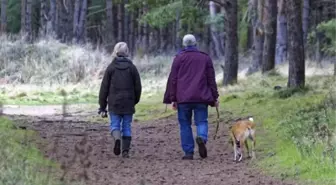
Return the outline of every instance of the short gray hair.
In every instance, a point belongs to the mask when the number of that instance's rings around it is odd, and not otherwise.
[[[195,46],[197,44],[195,36],[191,34],[186,34],[183,38],[183,46]]]
[[[126,57],[129,55],[129,49],[126,43],[124,42],[118,42],[114,47],[114,49],[112,55],[113,58],[118,56],[120,55]]]

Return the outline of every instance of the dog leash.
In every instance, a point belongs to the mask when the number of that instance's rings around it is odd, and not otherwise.
[[[220,120],[219,116],[219,112],[218,107],[216,107],[217,117],[216,122],[217,122],[215,134],[213,139],[215,140],[216,138],[219,127],[219,118]]]

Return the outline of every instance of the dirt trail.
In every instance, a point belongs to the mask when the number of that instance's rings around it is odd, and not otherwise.
[[[208,158],[201,160],[196,146],[195,151],[195,159],[192,161],[181,161],[182,153],[180,146],[179,133],[177,121],[173,118],[169,118],[148,122],[134,122],[132,128],[133,136],[131,152],[129,159],[124,159],[113,154],[113,141],[109,133],[109,127],[108,123],[94,123],[90,122],[90,115],[96,115],[95,111],[86,113],[81,113],[71,114],[63,120],[61,115],[50,115],[37,117],[36,114],[26,115],[12,115],[8,116],[19,124],[38,132],[44,142],[40,142],[41,149],[45,154],[45,156],[58,162],[66,169],[65,179],[74,181],[78,181],[81,177],[86,178],[86,184],[95,185],[179,185],[192,185],[196,184],[213,185],[236,185],[240,184],[259,185],[267,185],[271,184],[278,185],[293,184],[295,183],[282,181],[269,176],[265,176],[247,166],[247,161],[239,163],[233,162],[233,158],[230,146],[227,141],[228,136],[221,134],[221,138],[212,141],[212,135],[214,132],[214,126],[210,125],[209,131],[210,141],[207,146],[208,148]],[[13,110],[10,113],[21,113]],[[223,134],[223,131],[227,128],[221,128]],[[48,112],[46,106],[44,111]],[[86,141],[82,139],[86,137]]]

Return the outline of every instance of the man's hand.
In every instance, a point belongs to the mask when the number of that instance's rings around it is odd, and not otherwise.
[[[215,106],[216,107],[218,108],[219,106],[219,101],[217,100],[216,99]]]
[[[214,104],[212,104],[214,105],[210,107],[216,107],[217,109],[219,105],[219,101],[217,99]]]
[[[99,108],[98,110],[98,114],[102,116],[102,118],[106,118],[107,116],[107,111],[105,110],[103,110]]]
[[[172,108],[173,110],[177,110],[177,103],[176,102],[172,102]]]

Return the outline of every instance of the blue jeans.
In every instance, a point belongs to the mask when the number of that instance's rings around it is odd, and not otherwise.
[[[191,125],[192,123],[192,110],[194,113],[194,118],[195,124],[197,128],[197,136],[202,138],[205,143],[207,142],[208,138],[208,105],[206,104],[191,103],[189,104],[178,104],[177,108],[178,114],[178,119],[180,127],[180,131],[181,145],[183,150],[186,155],[192,155],[194,152],[194,141],[192,129]]]
[[[131,125],[133,117],[133,115],[132,114],[128,115],[118,115],[111,112],[109,112],[110,118],[110,130],[111,132],[115,130],[117,130],[121,131],[122,136],[131,136]]]

